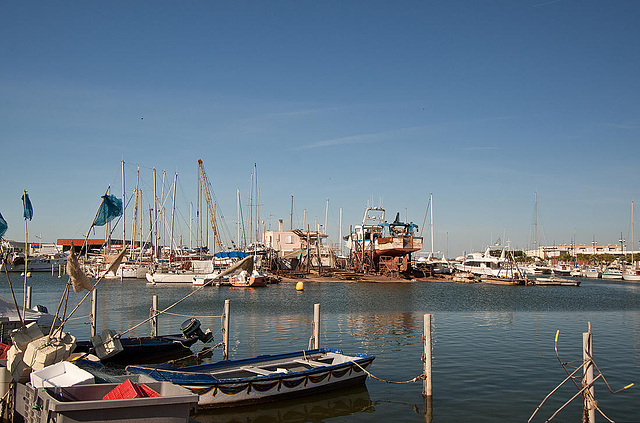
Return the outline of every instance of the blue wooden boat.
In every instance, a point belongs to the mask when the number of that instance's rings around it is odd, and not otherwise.
[[[274,355],[264,355],[247,359],[222,361],[210,364],[178,368],[168,364],[152,365],[131,365],[126,367],[127,373],[147,375],[159,381],[168,381],[186,388],[199,395],[199,405],[206,407],[225,407],[270,401],[306,395],[364,383],[367,376],[365,369],[370,366],[375,357],[367,354],[346,355],[340,350],[324,348]]]

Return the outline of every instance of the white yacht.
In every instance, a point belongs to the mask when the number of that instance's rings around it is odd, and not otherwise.
[[[623,279],[623,271],[617,268],[609,267],[611,268],[606,268],[602,273],[601,278],[604,279],[615,280],[619,280]]]
[[[602,277],[602,273],[599,268],[589,267],[584,269],[583,268],[582,275],[583,277],[590,278],[600,278]]]
[[[505,265],[506,263],[506,248],[502,248],[500,257],[495,257],[490,254],[491,247],[487,247],[484,253],[475,252],[467,254],[462,263],[456,264],[455,266],[458,272],[469,272],[475,275],[484,276],[491,276],[496,277],[500,276],[513,277],[521,277],[522,275],[519,269],[507,269]]]
[[[32,272],[52,272],[52,268],[56,268],[59,266],[66,265],[67,254],[62,252],[60,248],[53,244],[38,244],[36,253],[29,253],[27,260],[27,271]],[[7,272],[24,272],[25,268],[25,256],[23,252],[16,249],[12,248],[8,242],[3,241],[2,248],[3,252],[0,255],[0,271],[4,272],[6,267]],[[32,251],[36,248],[33,244],[29,247]]]
[[[640,268],[637,266],[633,266],[635,267],[630,267],[626,269],[623,273],[622,278],[623,276],[623,280],[633,282],[640,282]]]

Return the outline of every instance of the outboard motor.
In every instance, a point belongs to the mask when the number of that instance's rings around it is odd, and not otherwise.
[[[183,322],[181,326],[181,330],[185,338],[190,338],[195,336],[201,341],[206,344],[213,341],[213,335],[210,330],[203,332],[201,328],[201,323],[197,318],[192,318]]]
[[[48,314],[48,308],[43,305],[39,305],[39,304],[35,306],[32,309],[35,311],[43,313]]]

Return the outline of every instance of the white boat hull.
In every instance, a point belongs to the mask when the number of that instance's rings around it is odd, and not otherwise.
[[[52,268],[55,270],[59,266],[66,266],[66,258],[49,259],[45,259],[35,258],[30,257],[28,260],[27,271],[34,272],[52,272]],[[24,264],[14,265],[4,263],[0,263],[0,269],[3,273],[5,270],[5,265],[8,272],[24,272]]]
[[[164,283],[184,283],[193,284],[196,274],[192,273],[166,273],[156,272],[154,273],[147,273],[146,278],[148,282],[153,284]]]
[[[630,271],[623,273],[623,280],[633,282],[640,282],[640,271]]]

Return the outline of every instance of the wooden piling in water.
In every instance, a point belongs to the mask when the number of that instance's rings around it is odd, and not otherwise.
[[[27,286],[26,297],[26,307],[27,309],[31,309],[32,297],[32,286]]]
[[[320,323],[320,305],[321,304],[318,303],[314,304],[314,313],[313,336],[314,340],[313,344],[313,348],[318,350],[319,346]]]
[[[153,316],[151,320],[152,328],[152,336],[158,336],[158,319],[157,315],[158,309],[158,296],[153,294],[152,299],[152,316]]]
[[[226,299],[224,304],[224,308],[223,319],[224,319],[223,326],[223,360],[228,360],[229,342],[229,326],[230,304],[230,299]]]
[[[431,314],[424,314],[424,325],[423,348],[424,370],[425,379],[423,381],[423,390],[422,394],[426,399],[432,397],[432,348],[431,325]]]
[[[593,384],[594,379],[593,374],[593,340],[589,324],[589,332],[583,333],[583,360],[584,364],[583,371],[583,386],[590,386],[583,395],[583,422],[588,423],[595,423],[595,390]]]

